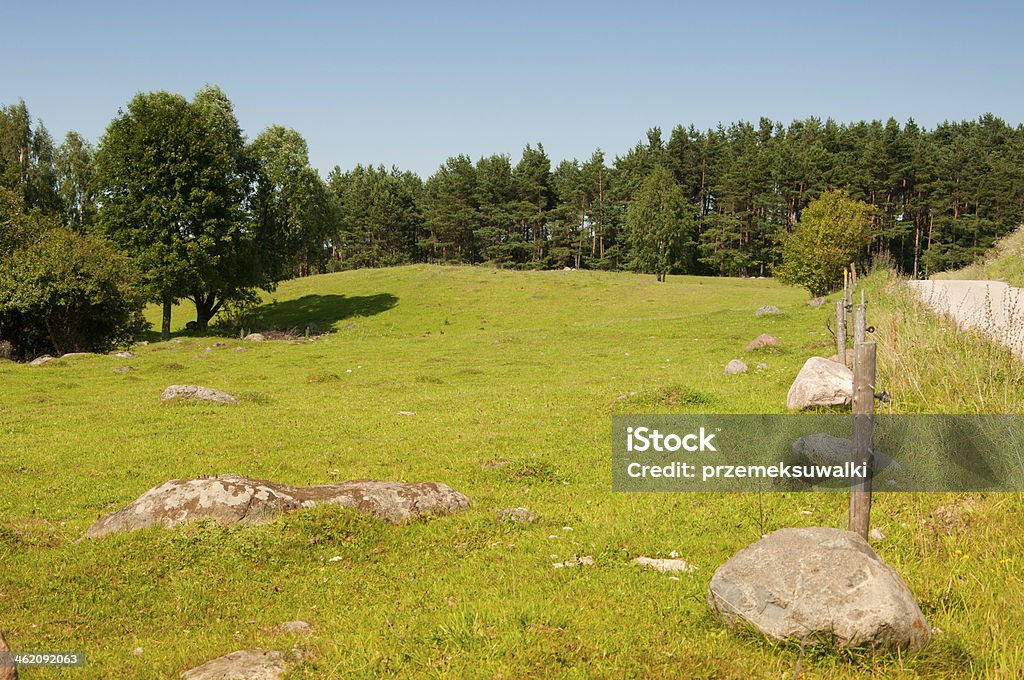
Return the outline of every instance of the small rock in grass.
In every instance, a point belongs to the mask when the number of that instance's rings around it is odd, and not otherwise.
[[[734,359],[727,364],[724,370],[724,375],[733,375],[747,372],[748,368],[746,364],[738,359]]]
[[[214,347],[224,347],[228,346],[228,343],[221,341],[219,341],[214,343]]]
[[[129,351],[119,351],[113,354],[114,357],[128,359],[133,358],[137,355]]]
[[[114,372],[118,374],[124,374],[136,370],[131,366],[118,366],[113,369]]]
[[[614,401],[618,402],[632,397],[637,395],[637,392],[627,392],[617,396]]]
[[[411,411],[399,411],[396,415],[403,416],[415,416],[417,412]]]
[[[31,361],[29,365],[34,367],[48,364],[58,360],[57,358],[49,355],[43,355]]]
[[[135,345],[141,347],[148,346],[149,342],[147,341],[140,341],[136,343],[135,344]]]
[[[133,656],[139,657],[143,655],[145,650],[141,647],[136,647],[133,651]]]
[[[756,366],[756,370],[765,370],[769,368],[768,364],[763,362],[759,362]]]
[[[808,303],[809,306],[813,308],[821,307],[825,302],[825,297],[816,297],[811,299]]]
[[[538,516],[525,507],[517,507],[515,508],[503,508],[498,510],[496,514],[498,521],[503,521],[521,523],[534,523],[538,521]]]
[[[250,333],[243,338],[243,340],[253,342],[262,342],[267,340],[266,336],[260,333]]]
[[[241,650],[213,659],[200,666],[184,672],[180,676],[182,680],[278,680],[284,676],[287,666],[285,658],[281,652],[269,650]]]
[[[281,623],[272,630],[277,635],[296,635],[310,638],[313,634],[313,627],[305,621],[297,620]]]
[[[240,402],[236,397],[224,392],[210,388],[200,386],[188,385],[171,385],[164,390],[161,394],[161,401],[168,401],[177,399],[188,400],[197,400],[228,404],[236,404]]]
[[[183,344],[185,341],[181,338],[175,338],[170,341],[170,342],[176,344]]]
[[[745,347],[746,352],[764,348],[776,348],[780,345],[778,339],[769,334],[760,334]]]
[[[886,536],[880,529],[876,527],[871,529],[869,533],[869,537],[873,540],[879,541],[884,540]]]
[[[691,573],[699,568],[681,559],[672,559],[652,558],[644,556],[640,556],[633,560],[634,564],[654,569],[662,573],[679,572]]]
[[[580,556],[568,561],[562,562],[552,563],[553,568],[560,568],[580,566],[593,566],[595,563],[593,556]]]
[[[236,352],[242,352],[247,351],[247,348],[243,347],[237,347],[233,350]]]
[[[754,314],[759,317],[766,315],[778,315],[782,313],[776,306],[772,305],[759,307]]]

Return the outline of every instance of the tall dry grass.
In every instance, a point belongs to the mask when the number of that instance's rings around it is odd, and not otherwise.
[[[1024,407],[1024,362],[1004,345],[979,331],[959,329],[952,319],[936,315],[904,284],[904,280],[890,270],[878,270],[864,281],[869,300],[869,322],[875,326],[875,339],[878,344],[879,384],[892,394],[892,401],[886,408],[898,413],[1020,413]],[[1024,334],[1024,320],[1011,325],[1013,334]],[[990,301],[985,314],[991,322],[992,310]]]

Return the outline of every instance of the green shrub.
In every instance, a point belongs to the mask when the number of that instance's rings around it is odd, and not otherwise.
[[[783,241],[783,261],[774,273],[781,282],[806,288],[814,297],[826,294],[842,285],[844,269],[856,259],[861,249],[869,243],[871,207],[863,202],[852,199],[846,192],[833,190],[826,192],[808,205],[794,231]]]
[[[16,356],[26,357],[44,353],[61,353],[84,351],[105,351],[130,340],[146,327],[141,312],[144,300],[127,259],[99,238],[57,227],[43,230],[6,256],[0,266],[0,337],[11,342]]]

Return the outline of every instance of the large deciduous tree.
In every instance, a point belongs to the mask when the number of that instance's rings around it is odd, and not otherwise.
[[[262,132],[252,143],[250,150],[259,168],[260,180],[257,196],[257,209],[261,238],[270,240],[276,245],[273,250],[263,249],[265,270],[273,279],[282,278],[298,270],[299,275],[308,275],[322,258],[331,220],[331,204],[327,188],[318,174],[309,164],[307,144],[302,136],[294,130],[278,125],[273,125]],[[276,253],[283,253],[291,257],[281,257]]]
[[[252,217],[252,204],[259,170],[247,150],[230,102],[219,88],[208,87],[198,92],[191,102],[180,95],[165,92],[139,93],[110,124],[97,151],[95,173],[101,207],[97,221],[102,231],[136,260],[152,299],[163,304],[162,336],[169,337],[171,305],[184,297],[196,303],[198,329],[203,329],[226,301],[250,297],[256,287],[273,287],[279,272],[267,267],[259,248],[277,248],[277,244],[260,241],[261,224]]]

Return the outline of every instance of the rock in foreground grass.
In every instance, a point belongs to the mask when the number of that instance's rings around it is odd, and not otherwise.
[[[932,631],[909,589],[895,571],[881,560],[861,536],[844,530],[820,527],[781,529],[741,550],[717,570],[711,581],[708,598],[709,606],[731,625],[745,620],[773,640],[795,639],[810,642],[827,641],[841,647],[915,651],[927,645],[932,639]]]
[[[283,677],[287,666],[284,655],[280,652],[268,650],[241,650],[219,657],[181,674],[181,680],[225,680],[229,679],[254,680],[278,680]]]
[[[225,524],[256,524],[268,521],[282,513],[323,504],[333,504],[371,514],[395,524],[421,516],[445,514],[466,509],[471,505],[468,498],[444,484],[432,482],[411,483],[365,480],[359,480],[319,486],[292,486],[230,474],[191,480],[171,480],[153,488],[122,509],[101,518],[87,530],[85,537],[93,538],[160,525],[170,527],[193,520],[212,519]]]

